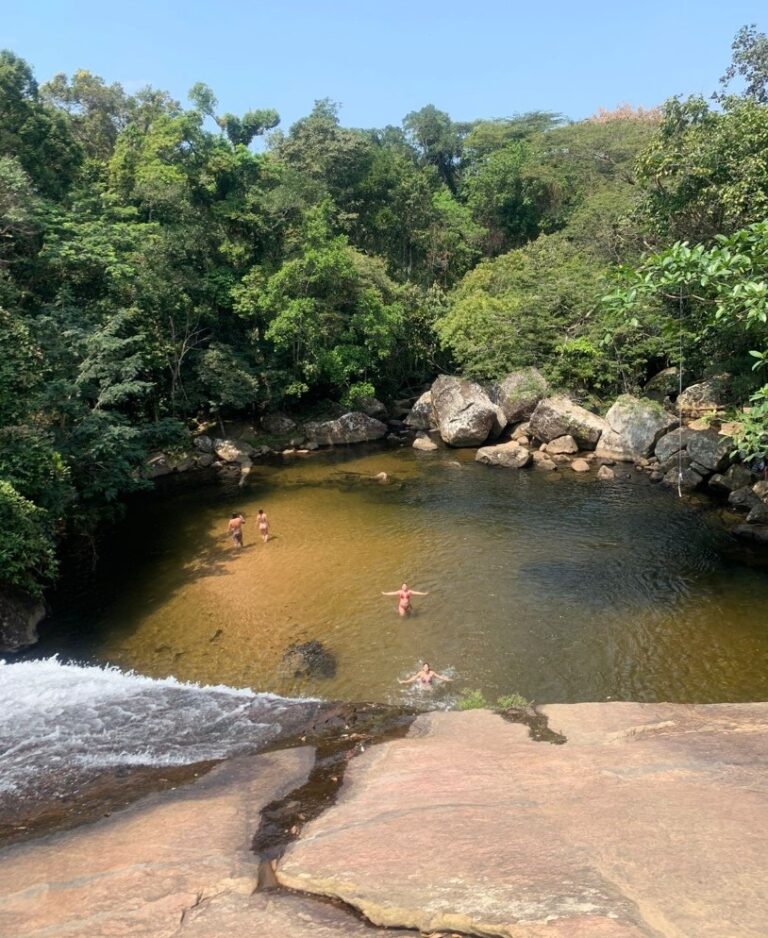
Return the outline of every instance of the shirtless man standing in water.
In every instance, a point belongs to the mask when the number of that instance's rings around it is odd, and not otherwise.
[[[385,596],[399,596],[398,615],[405,616],[412,612],[411,595],[427,596],[429,592],[422,592],[408,589],[407,583],[403,583],[400,590],[389,592],[381,592]]]
[[[228,523],[228,532],[232,539],[234,545],[238,548],[242,548],[243,544],[243,527],[245,520],[242,514],[238,513],[233,513]]]
[[[430,663],[425,662],[420,670],[408,679],[397,681],[401,684],[407,684],[418,683],[421,687],[431,686],[434,680],[438,680],[450,682],[451,678],[440,674],[431,669]]]

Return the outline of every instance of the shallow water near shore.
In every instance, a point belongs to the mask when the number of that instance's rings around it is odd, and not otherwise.
[[[255,467],[244,489],[230,479],[185,484],[136,501],[103,550],[97,582],[78,601],[61,602],[34,655],[110,664],[147,675],[294,695],[447,706],[463,687],[480,688],[489,700],[514,691],[540,703],[616,699],[707,702],[768,699],[768,573],[747,563],[711,511],[700,511],[638,475],[609,485],[565,470],[554,473],[497,470],[474,463],[472,450],[418,454],[409,449],[353,448]],[[283,658],[288,645],[319,640],[338,661],[333,677],[300,676]],[[396,682],[417,669],[422,659],[455,678],[450,685],[424,692],[404,689]],[[403,620],[396,615],[396,600],[380,592],[397,589],[403,580],[430,596],[414,598],[415,614]],[[225,534],[227,520],[233,510],[246,514],[245,549],[237,552]],[[261,506],[268,512],[274,537],[266,546],[259,540],[254,517]],[[389,474],[388,485],[372,481],[381,470]]]

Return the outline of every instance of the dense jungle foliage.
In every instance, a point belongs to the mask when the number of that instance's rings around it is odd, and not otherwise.
[[[56,575],[56,544],[67,533],[89,533],[143,482],[140,469],[150,452],[182,444],[195,421],[338,401],[350,407],[361,396],[389,397],[415,391],[442,369],[490,380],[522,364],[539,366],[555,385],[596,402],[640,387],[657,370],[678,361],[680,340],[689,372],[728,369],[740,403],[753,396],[750,449],[763,451],[768,394],[755,377],[766,360],[768,231],[768,39],[747,26],[734,39],[732,62],[714,99],[673,99],[651,112],[625,107],[575,123],[548,111],[460,124],[431,104],[406,116],[399,127],[353,129],[342,126],[337,105],[326,99],[285,132],[272,109],[223,114],[210,87],[192,87],[187,108],[149,86],[133,96],[84,70],[38,85],[28,64],[9,51],[0,53],[0,583],[37,595]],[[743,94],[728,94],[731,80],[743,78]]]

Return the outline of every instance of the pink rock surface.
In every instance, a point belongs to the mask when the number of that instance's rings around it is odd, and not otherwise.
[[[306,828],[301,840],[289,848],[278,869],[278,880],[291,887],[341,898],[359,908],[376,924],[523,938],[530,936],[633,938],[637,936],[764,938],[768,933],[768,850],[768,704],[699,706],[607,703],[547,707],[551,727],[569,738],[560,746],[530,740],[527,729],[486,711],[424,715],[417,720],[408,737],[375,747],[349,765],[340,802]]]
[[[0,935],[4,938],[168,938],[185,933],[182,927],[190,911],[216,896],[249,897],[257,886],[258,862],[250,848],[263,806],[304,782],[313,763],[313,749],[304,748],[232,761],[217,768],[195,784],[146,799],[108,819],[67,832],[11,847],[0,853]],[[271,933],[262,929],[258,938],[283,938],[278,928]],[[224,927],[211,935],[230,936]]]

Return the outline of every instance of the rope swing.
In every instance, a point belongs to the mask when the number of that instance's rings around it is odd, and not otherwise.
[[[678,497],[682,498],[682,481],[683,477],[682,462],[682,428],[683,430],[681,397],[683,388],[683,310],[684,302],[682,285],[679,290],[678,323],[678,336],[679,340],[678,353],[678,396],[677,400],[678,406],[678,468],[677,485]]]

